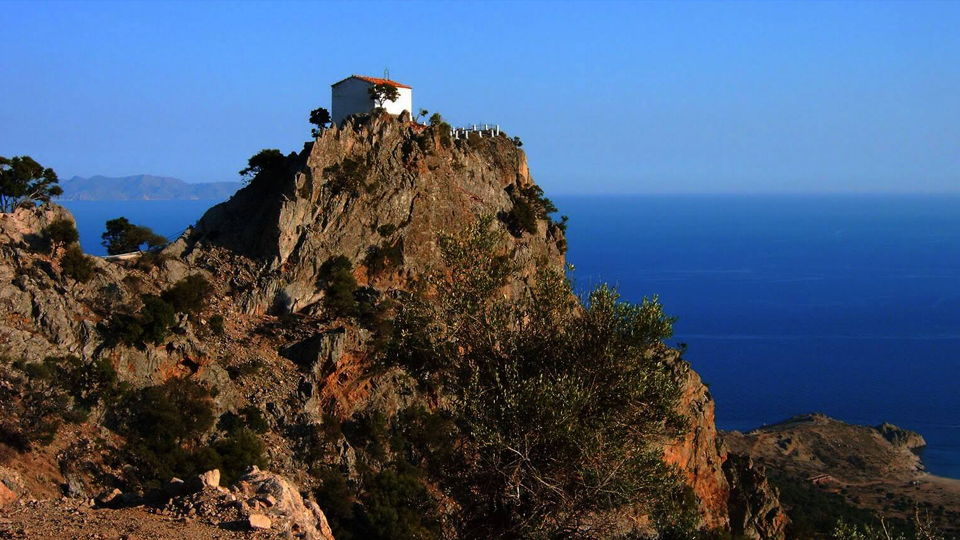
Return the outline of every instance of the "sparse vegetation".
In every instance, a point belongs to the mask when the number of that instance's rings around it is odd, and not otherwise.
[[[66,219],[58,219],[49,224],[44,230],[44,235],[50,243],[51,247],[53,251],[62,246],[69,246],[75,243],[79,242],[79,234],[72,220]]]
[[[60,260],[60,265],[63,275],[81,283],[87,283],[95,274],[95,267],[93,261],[85,255],[78,244],[71,244],[65,251]]]
[[[101,405],[112,406],[127,392],[127,386],[119,382],[116,370],[107,358],[85,362],[75,356],[48,357],[41,362],[15,362],[14,366],[24,377],[7,379],[0,386],[0,443],[22,452],[50,444],[64,421],[76,423],[85,421],[90,411]]]
[[[450,124],[445,121],[441,114],[437,112],[430,116],[429,122],[432,130],[438,134],[441,144],[445,148],[449,148],[453,146],[453,141],[450,134],[452,128]]]
[[[278,171],[285,161],[285,156],[277,149],[264,149],[248,159],[248,164],[246,168],[242,169],[239,173],[244,183],[249,183],[262,175],[268,176]]]
[[[369,167],[361,161],[350,158],[346,158],[341,162],[327,167],[324,171],[324,175],[329,178],[328,185],[334,194],[347,193],[356,196],[360,194],[361,190],[369,190],[370,186],[365,182],[369,173]]]
[[[365,259],[365,263],[372,277],[392,269],[399,267],[403,262],[403,241],[401,239],[395,242],[384,241],[378,246],[372,246],[368,251]]]
[[[201,274],[192,274],[180,280],[161,294],[161,298],[171,306],[175,312],[194,315],[199,313],[205,308],[208,301],[213,292],[213,285]]]
[[[320,273],[320,278],[324,283],[324,307],[329,314],[334,317],[354,317],[358,315],[358,305],[353,293],[357,288],[357,283],[352,273],[353,267],[349,259],[341,255],[330,259],[321,266]]]
[[[131,346],[138,346],[146,343],[161,344],[169,334],[170,328],[175,323],[175,311],[173,307],[157,295],[141,295],[143,305],[137,314],[115,313],[110,319],[108,325],[108,332],[114,343],[121,343]]]
[[[175,476],[183,478],[217,467],[222,473],[221,482],[232,483],[249,465],[266,466],[263,443],[253,429],[238,422],[227,422],[221,435],[204,445],[205,437],[213,427],[215,418],[211,392],[190,379],[172,379],[162,385],[147,387],[131,395],[117,411],[115,422],[118,429],[128,437],[127,452],[137,466],[137,474],[134,479],[147,486],[162,483]],[[256,417],[252,409],[243,409],[244,419],[253,419],[258,429],[263,417]]]
[[[222,336],[225,330],[224,325],[224,317],[219,314],[215,314],[208,320],[210,328],[214,335],[218,336]]]
[[[834,527],[830,536],[831,540],[945,540],[943,533],[935,526],[926,514],[922,514],[920,510],[915,509],[913,521],[897,527],[887,518],[880,516],[874,518],[871,524],[852,525],[841,518]]]
[[[534,234],[538,231],[538,222],[542,220],[550,220],[550,214],[557,212],[557,208],[551,200],[545,197],[543,189],[534,184],[522,188],[512,185],[508,187],[508,191],[514,204],[510,211],[501,217],[515,237],[520,237],[524,232]],[[566,221],[561,221],[563,229],[566,225]]]

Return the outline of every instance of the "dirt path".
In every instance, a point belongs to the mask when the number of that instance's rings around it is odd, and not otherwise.
[[[259,532],[232,530],[197,519],[193,520],[165,516],[143,508],[109,509],[93,509],[78,501],[65,499],[53,501],[19,501],[0,509],[0,539],[115,540],[209,540],[232,539],[266,540],[285,537],[276,532],[268,531]]]

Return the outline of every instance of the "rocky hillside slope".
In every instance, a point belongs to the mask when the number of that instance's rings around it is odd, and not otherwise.
[[[793,491],[801,493],[805,490],[840,498],[834,500],[864,510],[866,514],[880,513],[889,517],[911,520],[918,508],[943,527],[946,534],[958,534],[956,524],[960,515],[960,481],[936,477],[927,473],[916,450],[926,445],[921,435],[887,423],[874,427],[853,425],[819,414],[806,414],[744,433],[734,431],[721,435],[730,451],[746,455],[776,472],[778,482],[794,486]]]
[[[129,263],[91,259],[94,275],[87,281],[71,278],[64,265],[63,247],[51,249],[42,232],[54,219],[73,219],[56,204],[0,216],[0,350],[7,433],[22,430],[36,416],[34,384],[50,380],[38,366],[46,357],[78,357],[81,366],[112,366],[125,392],[148,391],[172,380],[194,380],[208,396],[219,424],[196,442],[220,450],[225,464],[235,432],[226,421],[239,415],[259,426],[268,465],[308,494],[323,483],[318,471],[334,468],[352,477],[362,470],[355,444],[366,423],[414,405],[435,408],[404,370],[372,365],[377,340],[383,338],[382,312],[401,292],[425,285],[423,277],[439,269],[438,235],[465,229],[481,215],[492,215],[507,233],[503,253],[522,270],[504,294],[518,294],[527,288],[537,266],[563,269],[564,227],[547,216],[551,206],[531,179],[524,153],[507,137],[451,141],[440,131],[385,115],[353,117],[264,171],[230,200],[211,209],[194,228],[160,254]],[[98,398],[80,416],[48,410],[43,418],[58,414],[64,418],[51,441],[0,444],[0,479],[21,501],[66,495],[86,499],[102,491],[142,492],[143,462],[128,462],[132,429]],[[689,365],[674,352],[666,357],[682,386],[681,411],[690,427],[681,440],[664,442],[664,460],[678,467],[697,500],[703,526],[727,528],[752,538],[782,538],[783,515],[758,470],[748,461],[728,459],[715,427],[713,398]],[[154,341],[124,342],[123,333],[149,324],[150,295],[167,298],[170,290],[196,274],[208,280],[212,293],[199,312],[177,314],[169,332]],[[373,311],[347,318],[331,313],[331,262],[348,269],[356,284],[351,296]],[[73,402],[91,397],[74,388]]]

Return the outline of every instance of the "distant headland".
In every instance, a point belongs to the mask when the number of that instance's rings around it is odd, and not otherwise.
[[[123,177],[109,177],[98,175],[87,178],[76,176],[60,183],[64,193],[59,199],[70,201],[104,201],[143,200],[202,200],[225,199],[237,191],[243,185],[239,182],[188,183],[176,178],[142,174]]]

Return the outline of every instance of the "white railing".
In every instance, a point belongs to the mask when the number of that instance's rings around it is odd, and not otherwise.
[[[455,139],[466,138],[472,133],[476,133],[481,137],[494,137],[500,135],[500,126],[497,124],[473,124],[469,127],[460,127],[451,129],[451,137]]]

